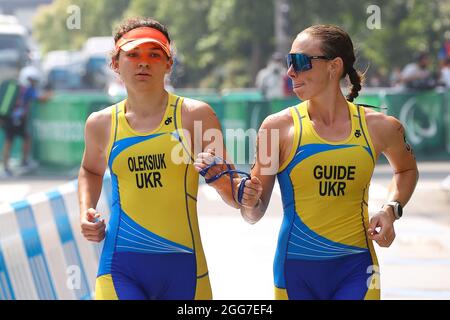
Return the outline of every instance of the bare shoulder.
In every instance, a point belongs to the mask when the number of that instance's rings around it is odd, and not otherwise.
[[[391,134],[399,130],[402,126],[401,122],[393,116],[386,115],[383,113],[372,110],[368,108],[365,108],[365,112],[367,124],[370,130],[374,130],[379,134]]]
[[[111,120],[111,112],[112,106],[100,110],[92,113],[91,113],[88,118],[86,122],[93,125],[98,126],[109,124]]]
[[[193,99],[189,98],[184,98],[183,105],[183,109],[186,114],[192,115],[196,117],[206,117],[214,115],[215,117],[215,113],[212,107],[207,103],[203,101]]]
[[[218,118],[214,110],[208,103],[198,100],[188,98],[184,98],[182,112],[183,123],[183,127],[189,130],[193,130],[194,122],[201,121],[203,129],[214,128],[221,128],[220,123]]]
[[[293,122],[292,116],[290,110],[290,108],[286,108],[276,113],[267,116],[261,125],[261,129],[277,129],[281,130],[284,129],[288,129],[292,126]]]
[[[86,134],[87,138],[92,139],[100,144],[105,144],[106,145],[109,140],[111,127],[111,112],[112,106],[111,106],[104,109],[94,112],[90,114],[86,121]]]
[[[397,137],[401,139],[404,137],[404,130],[402,125],[400,121],[394,117],[389,115],[366,108],[364,108],[365,112],[366,120],[370,135],[374,143],[379,151],[383,151],[392,139],[396,139]]]

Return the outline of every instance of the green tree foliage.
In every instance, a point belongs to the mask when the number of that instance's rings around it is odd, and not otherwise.
[[[177,60],[175,71],[176,85],[180,87],[208,87],[223,88],[253,86],[256,71],[265,66],[268,59],[275,49],[274,10],[274,0],[195,0],[191,1],[175,0],[55,0],[52,4],[41,9],[34,25],[35,36],[41,45],[43,51],[62,49],[79,49],[87,38],[93,36],[111,35],[113,29],[122,18],[133,16],[150,16],[167,25],[177,50]],[[450,31],[450,0],[290,0],[289,17],[290,21],[289,36],[293,40],[300,31],[313,24],[331,23],[339,25],[349,32],[354,42],[358,58],[357,68],[364,70],[368,68],[368,74],[380,69],[387,73],[395,67],[402,67],[413,59],[414,53],[422,49],[430,51],[435,56],[443,41],[445,31]],[[68,5],[78,5],[81,10],[81,30],[69,30],[66,25]],[[366,12],[369,5],[377,5],[380,9],[380,29],[371,29],[367,27],[367,20],[371,14]]]
[[[43,52],[45,53],[52,50],[62,50],[73,49],[80,45],[83,34],[82,30],[74,30],[69,33],[66,25],[67,13],[67,8],[71,5],[70,0],[61,0],[59,1],[55,1],[53,4],[45,6],[41,6],[33,23],[33,35],[40,45]]]
[[[397,67],[402,67],[413,60],[416,53],[420,51],[426,51],[430,52],[432,58],[436,57],[438,51],[444,40],[444,32],[450,30],[450,1],[434,0],[423,1],[419,0],[385,0],[373,2],[381,7],[381,29],[375,30],[362,29],[358,38],[362,53],[367,61],[371,61],[372,69],[378,68],[385,69],[389,71]]]
[[[123,13],[129,4],[130,0],[98,0],[94,1],[86,0],[56,0],[50,5],[42,6],[39,11],[33,23],[34,36],[40,45],[43,53],[53,50],[73,50],[80,49],[87,38],[95,36],[110,36],[112,33],[111,29],[115,22],[121,19]],[[69,28],[67,24],[68,19],[71,21],[73,13],[70,9],[75,6],[79,9],[79,22],[80,20],[79,28]]]

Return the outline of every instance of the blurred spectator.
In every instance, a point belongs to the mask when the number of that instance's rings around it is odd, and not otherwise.
[[[390,75],[390,86],[393,87],[397,87],[401,86],[401,78],[402,72],[400,67],[394,67],[393,70]]]
[[[449,56],[442,62],[440,78],[440,81],[445,87],[450,88],[450,56]]]
[[[38,93],[38,84],[41,78],[39,71],[35,68],[31,66],[27,66],[21,70],[17,84],[18,88],[18,92],[10,112],[7,116],[4,122],[3,127],[5,134],[5,141],[3,151],[3,156],[4,168],[6,176],[13,176],[9,166],[9,162],[11,147],[15,137],[18,136],[23,137],[22,160],[21,166],[25,167],[30,167],[29,157],[29,153],[31,149],[31,138],[28,129],[28,118],[31,106],[36,100],[41,101],[45,101],[49,99],[51,95],[50,91],[44,94]]]
[[[255,83],[256,87],[261,90],[261,92],[266,99],[278,98],[284,96],[285,88],[285,81],[286,69],[283,62],[284,60],[282,54],[276,51],[271,57],[266,67],[258,72]]]
[[[416,55],[415,62],[406,65],[402,72],[401,76],[401,80],[403,84],[406,88],[413,89],[431,89],[436,86],[436,82],[433,76],[431,71],[429,70],[430,60],[428,53],[423,52]]]

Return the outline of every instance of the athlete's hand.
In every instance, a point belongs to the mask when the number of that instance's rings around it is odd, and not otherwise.
[[[100,219],[100,215],[94,208],[90,208],[84,212],[81,217],[81,232],[86,239],[93,242],[101,242],[105,237],[105,233],[106,225],[104,219]]]
[[[194,166],[196,171],[200,173],[200,171],[204,169],[208,166],[213,163],[215,155],[215,151],[213,149],[209,149],[205,152],[202,152],[198,154],[196,160],[195,158]],[[206,175],[205,176],[206,180],[214,176],[227,169],[224,163],[219,163],[218,164],[213,166],[208,170]]]
[[[367,232],[369,239],[376,241],[380,247],[389,247],[392,243],[396,237],[394,227],[394,223],[395,219],[390,211],[391,207],[387,207],[380,211],[371,218]]]
[[[243,192],[242,203],[242,207],[250,209],[255,208],[258,203],[262,193],[263,189],[261,181],[255,176],[254,176],[250,179],[246,181],[245,182],[245,187]],[[236,190],[235,199],[238,199],[238,192],[239,184],[238,184],[235,189]]]

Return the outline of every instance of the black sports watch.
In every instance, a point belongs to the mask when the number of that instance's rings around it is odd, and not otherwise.
[[[394,215],[396,220],[400,219],[402,217],[403,213],[403,209],[400,203],[401,202],[396,201],[393,201],[386,203],[386,206],[391,206],[393,209]]]

